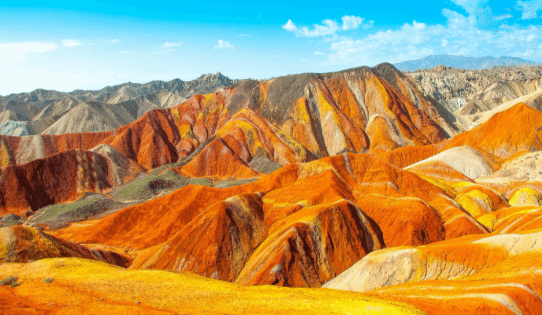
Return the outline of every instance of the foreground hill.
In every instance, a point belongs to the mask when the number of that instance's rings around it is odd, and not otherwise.
[[[20,285],[13,288],[0,285],[0,309],[3,314],[40,313],[75,313],[82,314],[96,312],[103,314],[117,314],[127,312],[131,314],[169,314],[176,313],[199,314],[265,314],[271,312],[279,314],[383,314],[412,315],[424,313],[405,303],[390,302],[353,293],[327,290],[322,291],[264,286],[244,286],[211,279],[188,273],[180,273],[146,270],[126,270],[98,262],[82,259],[57,258],[41,260],[28,264],[4,264],[0,266],[0,278],[10,275],[17,275]],[[53,279],[50,283],[44,282],[46,278]]]
[[[538,242],[542,233],[538,230],[516,234],[482,237],[478,236],[443,242],[424,247],[414,248],[389,249],[367,256],[342,274],[324,285],[328,288],[369,293],[373,297],[388,298],[413,304],[429,314],[440,314],[443,309],[456,313],[497,314],[537,314],[542,307],[540,284],[541,276],[537,271],[540,266],[537,257],[542,249]]]

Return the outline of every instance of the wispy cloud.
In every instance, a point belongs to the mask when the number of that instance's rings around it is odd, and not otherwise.
[[[231,44],[227,41],[226,41],[219,39],[217,45],[214,46],[215,49],[233,49],[236,47],[232,44]]]
[[[0,43],[0,65],[13,63],[22,60],[26,58],[27,54],[34,53],[42,53],[51,51],[57,49],[58,47],[57,45],[49,43],[35,42],[23,42],[21,43]]]
[[[109,41],[114,44],[117,43],[121,41],[120,39],[113,39]]]
[[[126,51],[121,51],[118,53],[123,54],[127,54],[130,52]]]
[[[496,16],[492,19],[499,21],[507,19],[513,18],[513,15],[509,14],[503,14],[505,15]]]
[[[313,54],[316,55],[325,55],[325,53],[317,51]]]
[[[542,10],[542,0],[531,0],[529,1],[517,1],[517,6],[518,10],[522,11],[522,19],[526,20],[527,19],[533,19],[538,17],[538,11]]]
[[[325,42],[330,43],[326,64],[357,65],[373,65],[385,61],[394,63],[423,57],[434,54],[469,55],[473,56],[494,55],[510,55],[535,60],[542,60],[542,51],[537,47],[542,47],[542,25],[534,24],[525,26],[517,22],[519,18],[509,14],[495,15],[492,11],[487,0],[451,0],[460,7],[463,13],[448,9],[443,9],[442,14],[445,19],[445,23],[437,24],[428,24],[417,21],[413,21],[394,28],[379,30],[360,37],[354,36],[338,36],[338,32],[373,25],[355,16],[344,16],[341,25],[337,22],[332,20],[326,20],[310,28],[297,26],[290,20],[281,27],[287,31],[294,33],[296,37],[306,37],[325,36]],[[537,6],[530,4],[530,13],[522,18],[530,17],[539,10]],[[313,54],[318,55],[324,54],[318,51]],[[541,0],[536,0],[538,4]]]
[[[323,20],[321,24],[314,24],[312,30],[305,26],[303,27],[299,27],[293,23],[294,22],[290,19],[281,27],[287,31],[292,32],[298,37],[312,37],[334,35],[339,31],[344,31],[356,29],[360,27],[367,29],[372,27],[375,21],[369,21],[365,22],[365,19],[358,16],[350,15],[351,16],[346,15],[341,18],[343,23],[341,24],[334,20],[328,19]]]
[[[251,35],[247,34],[239,34],[240,37],[251,37]]]
[[[64,39],[66,40],[62,40],[62,45],[68,47],[74,47],[81,46],[81,42],[78,41],[74,39]]]
[[[168,54],[175,51],[175,49],[173,48],[169,48],[171,49],[166,49],[158,51],[150,52],[153,54]]]
[[[178,47],[182,45],[182,42],[166,42],[160,46],[165,49],[165,48]]]

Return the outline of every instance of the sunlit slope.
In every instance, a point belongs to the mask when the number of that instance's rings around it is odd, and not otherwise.
[[[146,314],[170,314],[174,313],[205,314],[293,314],[424,314],[407,304],[386,301],[367,297],[360,294],[320,289],[297,289],[269,286],[245,286],[219,281],[188,273],[175,273],[164,271],[138,270],[127,270],[102,263],[83,259],[70,259],[47,259],[27,264],[4,264],[0,266],[0,279],[15,274],[19,279],[20,285],[14,288],[0,286],[0,310],[4,314],[25,314],[46,313],[65,314],[82,313],[117,314],[121,313]],[[50,283],[43,282],[46,278],[53,279]]]
[[[540,272],[541,262],[538,258],[542,249],[540,241],[542,237],[540,230],[532,230],[515,234],[505,234],[486,236],[468,236],[420,247],[413,247],[384,250],[368,255],[342,274],[326,284],[325,287],[351,291],[366,292],[375,296],[408,302],[413,304],[430,314],[441,314],[445,310],[456,313],[497,314],[537,314],[542,308],[542,301],[540,297],[542,276]]]

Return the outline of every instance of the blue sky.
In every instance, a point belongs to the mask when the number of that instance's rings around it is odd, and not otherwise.
[[[262,3],[244,0],[211,2],[189,1],[120,1],[112,2],[91,0],[71,3],[67,1],[12,1],[8,4],[0,3],[0,95],[30,91],[39,88],[69,91],[76,89],[96,89],[125,82],[147,82],[152,80],[193,79],[202,74],[221,72],[231,78],[267,78],[296,73],[333,71],[364,65],[373,66],[382,62],[397,62],[420,58],[432,54],[460,54],[472,56],[515,56],[542,62],[542,0],[509,1],[461,0],[416,2],[412,1],[277,1]]]

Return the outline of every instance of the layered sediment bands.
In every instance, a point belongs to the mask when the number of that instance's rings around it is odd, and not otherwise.
[[[415,81],[416,85],[423,94],[431,97],[438,101],[449,110],[461,115],[477,113],[490,110],[503,103],[542,89],[541,71],[541,66],[523,67],[495,67],[490,69],[474,70],[467,70],[441,66],[431,69],[418,70],[405,74]]]
[[[253,252],[267,236],[267,227],[264,222],[263,215],[262,202],[258,194],[245,194],[231,197],[219,202],[215,203],[201,212],[198,216],[160,246],[151,248],[137,257],[131,268],[163,269],[181,271],[191,271],[205,276],[228,281],[233,281]]]
[[[376,223],[365,215],[361,209],[351,202],[345,200],[341,200],[334,203],[305,208],[271,225],[269,229],[269,236],[257,249],[244,267],[236,281],[245,284],[272,284],[286,286],[295,286],[318,287],[344,270],[369,252],[383,248],[384,244],[380,231]]]
[[[249,284],[273,284],[289,286],[319,286],[344,270],[368,253],[386,246],[417,245],[426,244],[445,239],[445,230],[441,216],[427,203],[443,195],[448,195],[445,191],[414,174],[397,168],[367,155],[349,153],[305,163],[290,164],[252,183],[224,189],[201,186],[187,186],[163,197],[121,210],[91,225],[70,227],[52,232],[57,236],[83,243],[97,243],[139,250],[132,268],[147,268],[194,272],[219,279]]]
[[[380,296],[411,303],[430,314],[440,314],[443,309],[470,313],[473,309],[483,314],[507,313],[524,314],[533,314],[542,307],[542,301],[539,296],[542,292],[539,285],[541,278],[539,271],[540,263],[536,258],[540,253],[540,229],[519,234],[465,237],[417,248],[388,249],[370,254],[333,280],[325,284],[325,287],[352,291],[367,292],[374,296]]]
[[[373,69],[365,67],[325,74],[309,74],[277,78],[266,82],[247,81],[211,94],[195,96],[174,108],[150,111],[135,121],[114,131],[93,133],[69,134],[54,136],[2,137],[2,151],[6,153],[1,165],[19,164],[70,149],[88,150],[99,144],[108,144],[148,169],[175,162],[181,157],[187,157],[201,145],[205,145],[213,137],[222,138],[247,165],[256,155],[265,154],[268,159],[281,165],[296,162],[306,162],[314,158],[346,152],[363,152],[370,149],[381,151],[408,145],[424,145],[438,142],[455,133],[453,126],[442,117],[431,103],[423,97],[405,77],[388,63]]]
[[[130,178],[133,174],[102,155],[88,151],[69,150],[21,165],[10,165],[0,170],[0,213],[16,213],[21,214],[30,209],[34,211],[48,205],[72,200],[86,192],[99,192],[108,190],[120,181]],[[140,170],[137,166],[133,165],[132,171],[136,172]]]
[[[508,233],[519,233],[542,228],[542,208],[538,207],[510,207],[508,208],[504,208],[478,217],[477,220],[486,226],[490,230],[494,232],[503,234]]]
[[[75,257],[84,258],[106,262],[110,264],[126,267],[130,264],[130,259],[114,252],[99,250],[92,250],[84,246],[71,242],[59,239],[30,227],[25,227],[19,226],[6,227],[0,228],[0,262],[4,263],[21,262],[28,262],[46,258],[65,257]]]
[[[250,168],[222,139],[217,139],[204,148],[202,152],[195,157],[187,164],[179,169],[181,174],[192,177],[207,177],[230,178],[251,178],[258,177],[261,175]]]

